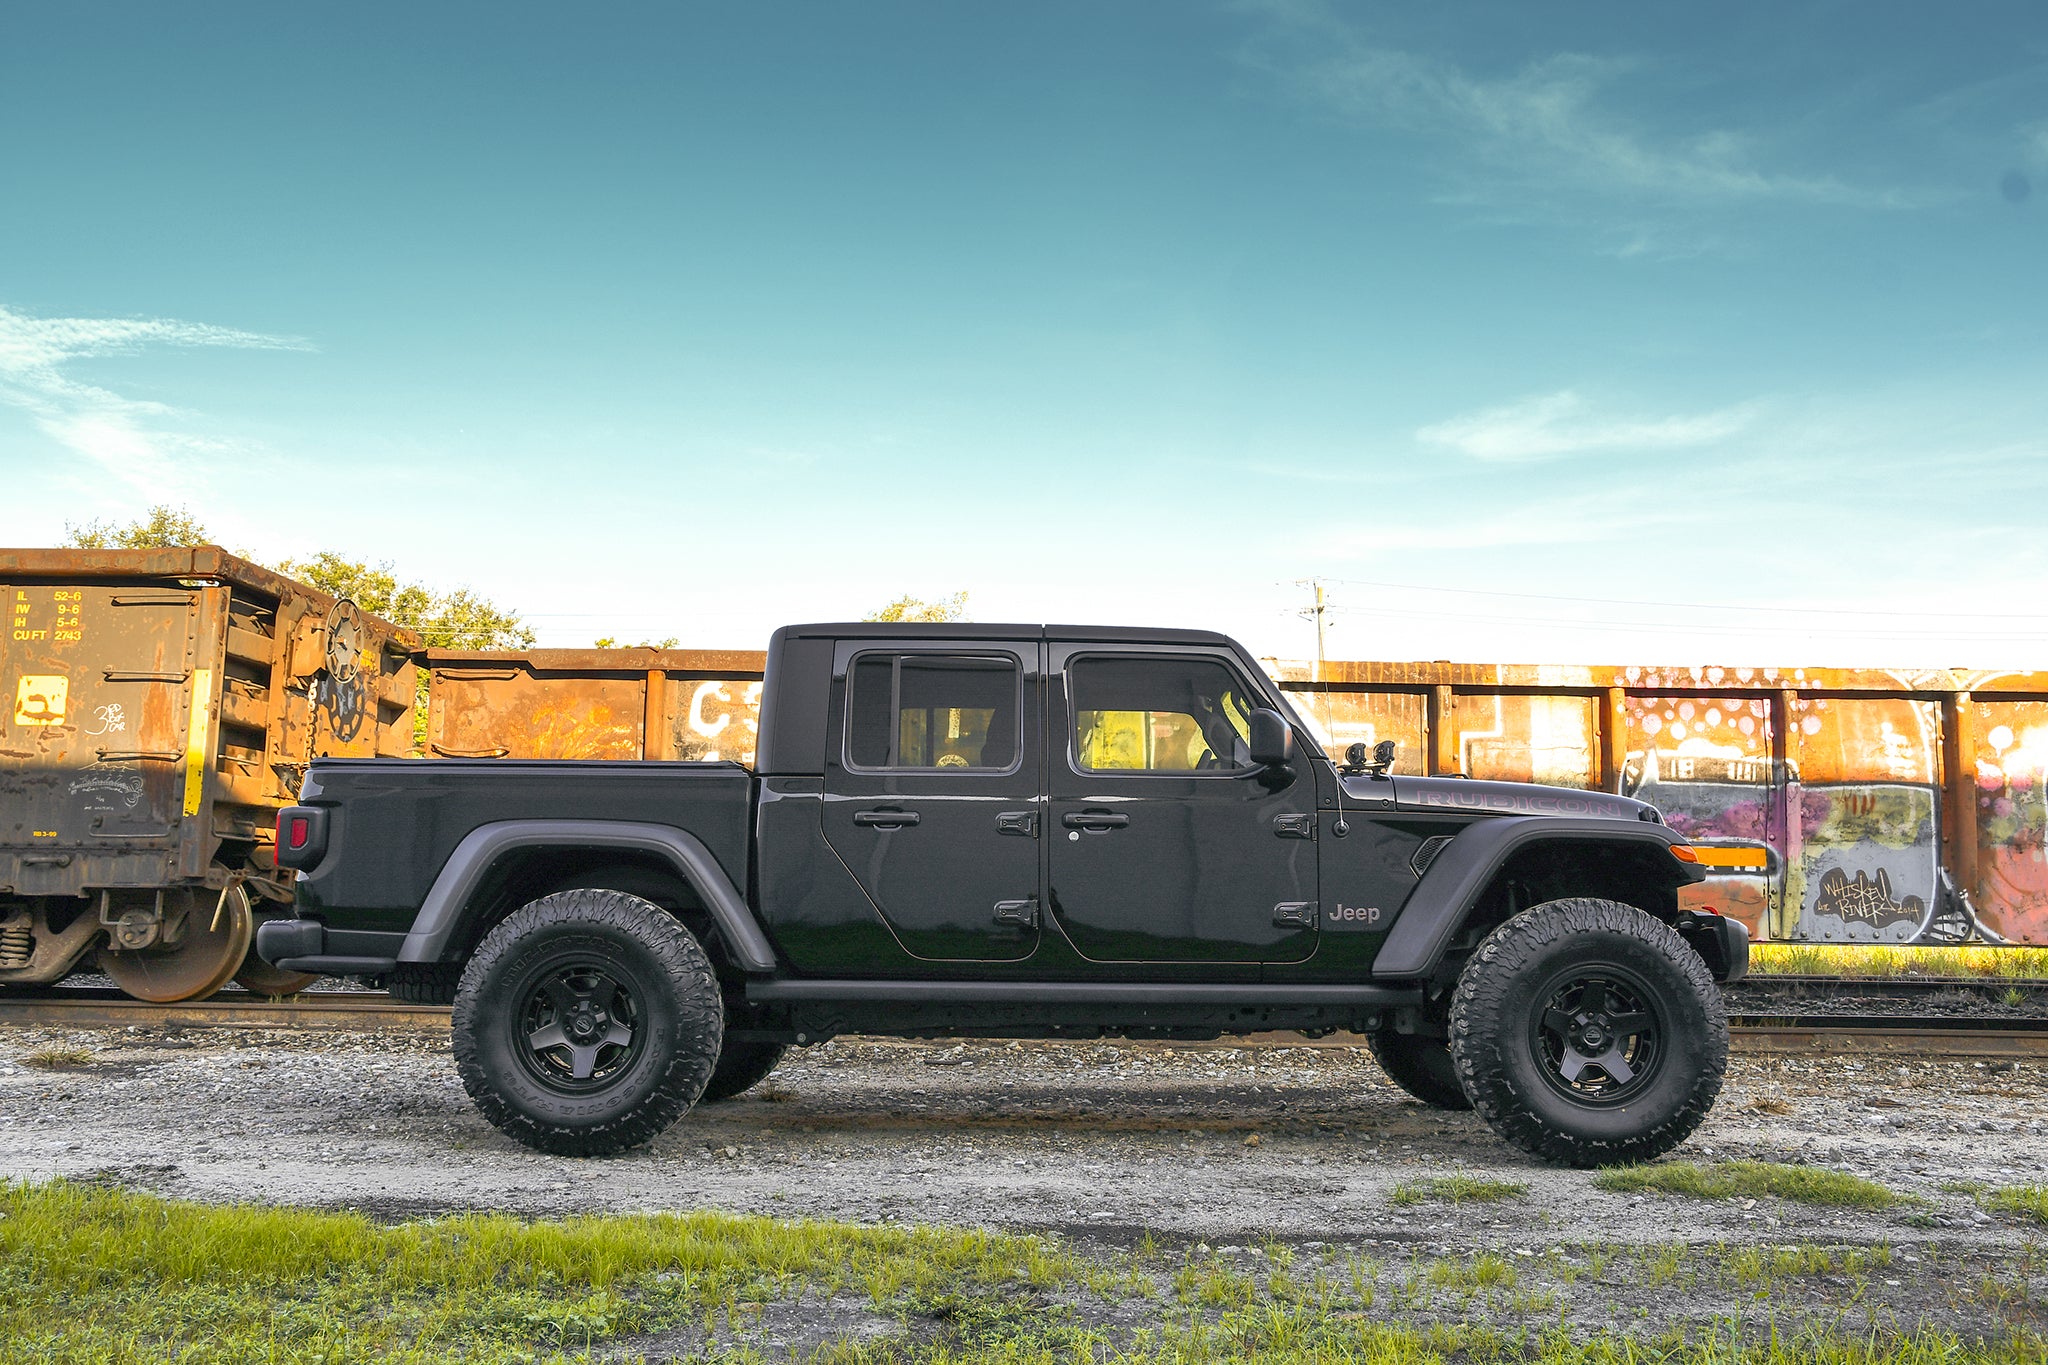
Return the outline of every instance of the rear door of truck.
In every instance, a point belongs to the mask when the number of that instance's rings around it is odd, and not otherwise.
[[[821,814],[826,839],[910,955],[932,961],[1012,961],[1030,956],[1039,944],[1043,755],[1041,642],[1035,639],[946,640],[914,643],[850,639],[837,645]]]

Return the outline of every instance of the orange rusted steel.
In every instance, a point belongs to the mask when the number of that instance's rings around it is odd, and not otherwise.
[[[1269,659],[1269,670],[1329,732],[1333,746],[1392,737],[1407,755],[1395,768],[1619,790],[1654,800],[1696,843],[1723,844],[1762,858],[1763,869],[1714,876],[1696,898],[1740,917],[1762,938],[1844,942],[2048,942],[2048,673],[1995,671],[1529,665],[1325,661],[1319,668]]]
[[[1397,741],[1396,773],[1442,773],[1627,792],[1655,802],[1695,843],[1723,849],[1719,866],[1692,900],[1742,918],[1759,938],[1841,942],[2048,941],[2048,794],[2048,674],[1983,671],[1475,664],[1439,662],[1329,661],[1320,666],[1268,659],[1268,670],[1325,732],[1334,754],[1353,741]],[[752,758],[762,661],[759,653],[634,650],[431,653],[430,753],[532,757]]]
[[[272,861],[273,812],[294,798],[303,769],[314,757],[395,755],[410,752],[417,636],[386,621],[213,546],[185,549],[115,550],[0,549],[0,593],[9,617],[0,652],[0,954],[0,981],[26,970],[22,943],[83,945],[89,936],[66,929],[86,897],[107,893],[90,915],[98,917],[160,891],[241,880],[258,897],[289,900],[289,880]]]
[[[765,657],[761,652],[662,650],[645,648],[463,652],[430,649],[425,656],[430,676],[427,751],[430,756],[607,759],[732,759],[751,764],[756,743],[760,686]]]

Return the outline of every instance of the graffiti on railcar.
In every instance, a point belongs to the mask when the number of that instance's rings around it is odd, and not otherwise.
[[[760,702],[763,685],[759,680],[730,679],[677,680],[670,689],[678,702],[670,719],[676,758],[706,761],[733,761],[752,766],[758,741]]]
[[[1970,709],[1976,743],[1971,772],[1977,822],[1977,904],[1983,927],[2007,939],[2037,943],[2048,941],[2048,796],[2048,701],[1976,702]]]

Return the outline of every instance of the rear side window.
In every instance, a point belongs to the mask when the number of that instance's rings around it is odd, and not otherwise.
[[[1016,764],[1022,669],[1011,657],[866,654],[857,657],[848,673],[848,755],[851,766],[870,769],[919,770],[965,769],[1004,770]]]
[[[1199,658],[1161,657],[1153,658],[1081,658],[1070,664],[1074,755],[1083,771],[1240,771],[1250,766],[1248,746],[1249,713],[1257,704],[1234,673],[1219,663]]]

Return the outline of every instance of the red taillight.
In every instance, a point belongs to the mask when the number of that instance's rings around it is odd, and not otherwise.
[[[289,827],[284,845],[293,850],[305,849],[310,837],[310,823],[305,817],[292,817],[289,821]]]

